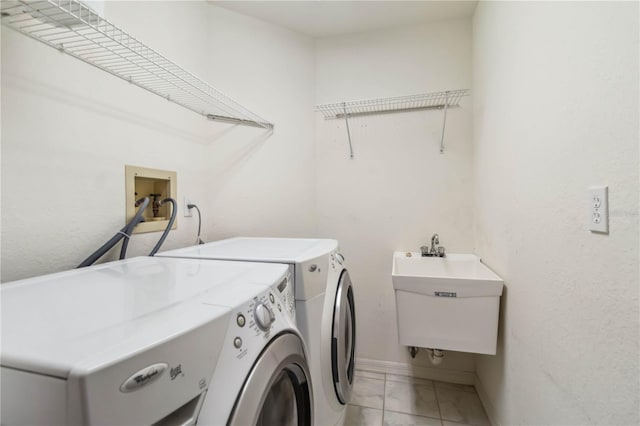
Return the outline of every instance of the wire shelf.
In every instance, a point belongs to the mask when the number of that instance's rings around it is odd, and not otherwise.
[[[460,89],[455,90],[414,95],[345,102],[319,105],[315,107],[316,111],[323,113],[325,120],[334,119],[344,119],[349,143],[350,158],[354,158],[351,136],[348,119],[352,117],[382,114],[439,109],[444,110],[443,125],[440,144],[440,153],[444,153],[444,138],[447,113],[448,109],[458,107],[462,98],[469,95],[469,89]]]
[[[344,118],[346,113],[348,117],[368,115],[415,111],[431,109],[443,109],[447,104],[447,108],[458,107],[462,97],[469,95],[469,89],[460,89],[456,90],[406,96],[374,99],[317,105],[315,110],[323,113],[325,119],[335,119]]]
[[[0,0],[0,11],[2,24],[36,40],[55,48],[124,80],[215,121],[272,129],[273,124],[247,109],[229,97],[180,67],[157,52],[128,34],[105,19],[77,0]]]

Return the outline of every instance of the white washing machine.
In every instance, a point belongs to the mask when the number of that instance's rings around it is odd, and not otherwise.
[[[156,256],[202,259],[214,259],[276,263],[288,264],[294,277],[297,325],[308,348],[314,395],[314,415],[316,424],[321,426],[343,424],[345,411],[351,395],[355,365],[355,308],[352,284],[347,270],[344,266],[344,258],[338,250],[338,241],[329,239],[246,238],[234,238],[161,253]]]
[[[312,425],[313,401],[309,370],[302,341],[293,323],[294,309],[288,269],[284,266],[253,263],[200,261],[143,257],[4,284],[1,288],[2,305],[1,394],[1,423],[14,425],[147,424],[270,424],[274,415],[297,424]]]

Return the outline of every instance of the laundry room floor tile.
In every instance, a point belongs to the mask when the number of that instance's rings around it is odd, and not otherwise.
[[[383,426],[441,426],[441,420],[437,418],[426,417],[384,410]]]
[[[353,405],[370,408],[383,409],[385,386],[385,380],[363,377],[356,375],[354,379],[353,391],[349,403]]]
[[[386,374],[356,370],[352,397],[345,416],[345,425],[372,426],[491,426],[474,386],[436,381],[403,375]]]
[[[385,391],[384,408],[388,410],[392,411],[429,417],[440,418],[440,414],[433,382],[423,379],[418,379],[413,381],[408,378],[401,381],[396,381],[388,378],[386,382]]]
[[[383,412],[382,410],[358,406],[348,404],[346,412],[344,426],[382,426]]]
[[[419,384],[430,385],[434,382],[432,380],[414,377],[402,375],[386,374],[386,380],[406,383]]]
[[[473,385],[469,385],[450,383],[437,381],[433,381],[436,388],[436,390],[441,389],[445,389],[458,390],[467,392],[476,393],[476,389]]]
[[[440,386],[436,386],[436,391],[439,405],[441,411],[442,419],[477,426],[488,426],[490,423],[479,398],[475,392],[470,392],[458,389],[454,389]]]

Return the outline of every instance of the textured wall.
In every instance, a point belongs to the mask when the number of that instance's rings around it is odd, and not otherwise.
[[[524,3],[480,2],[473,21],[474,184],[477,252],[505,280],[498,355],[477,357],[477,372],[485,392],[485,403],[495,424],[566,425],[605,424],[639,424],[638,232],[639,159],[638,142],[638,3]],[[609,185],[610,235],[592,234],[588,229],[587,188],[594,185]]]
[[[362,358],[431,366],[423,351],[412,361],[405,348],[398,344],[394,295],[391,278],[392,254],[394,250],[418,251],[420,246],[428,243],[432,234],[438,231],[443,245],[451,252],[471,252],[473,247],[471,199],[471,102],[465,98],[461,108],[450,111],[447,120],[445,154],[438,153],[443,115],[441,111],[427,111],[351,118],[350,123],[355,159],[350,159],[344,121],[324,121],[320,113],[317,118],[317,174],[316,179],[319,234],[339,240],[346,255],[356,294],[358,333],[357,355]],[[424,93],[470,87],[471,20],[458,20],[407,28],[320,39],[317,43],[317,103],[325,103]],[[474,371],[473,355],[448,352],[441,368]]]
[[[313,98],[315,89],[315,56],[313,40],[270,24],[216,7],[212,7],[215,11],[210,22],[212,29],[207,44],[214,61],[212,72],[213,80],[246,99],[275,124],[274,133],[266,139],[264,134],[251,129],[236,129],[223,135],[209,147],[206,156],[207,170],[205,189],[210,211],[210,239],[241,235],[292,237],[310,236],[315,230],[315,193],[314,189],[315,159]]]
[[[203,229],[205,239],[242,230],[256,234],[307,234],[314,231],[312,194],[313,180],[313,43],[310,39],[201,2],[109,2],[105,8],[106,18],[277,125],[273,135],[259,129],[211,123],[189,111],[3,27],[2,38],[2,282],[72,268],[117,231],[124,224],[124,164],[178,171],[178,200],[185,194],[199,204],[204,216]],[[177,230],[171,232],[163,248],[183,246],[195,242],[197,218],[184,218],[180,210]],[[160,233],[135,235],[130,246],[130,255],[148,254]],[[294,199],[303,200],[290,211],[282,208]]]

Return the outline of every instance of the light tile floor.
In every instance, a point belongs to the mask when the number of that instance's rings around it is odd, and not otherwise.
[[[461,385],[404,376],[357,371],[351,400],[347,410],[345,421],[346,426],[364,425],[369,426],[405,426],[409,425],[432,426],[491,426],[474,387],[469,385]]]

